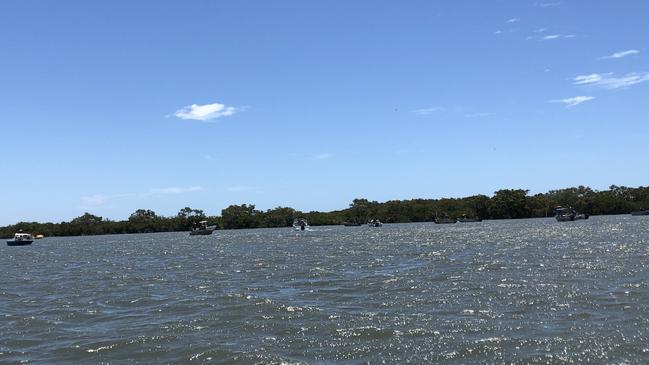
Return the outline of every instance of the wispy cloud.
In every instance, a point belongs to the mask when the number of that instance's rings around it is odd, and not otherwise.
[[[182,108],[173,113],[175,117],[185,120],[195,120],[204,121],[233,115],[246,109],[246,107],[238,107],[226,106],[225,104],[215,103],[207,104],[202,105],[196,104],[189,105]]]
[[[174,194],[178,194],[182,193],[200,191],[204,189],[199,186],[191,186],[189,187],[177,187],[157,188],[153,188],[146,193],[141,196],[157,195]]]
[[[256,188],[251,186],[239,185],[241,186],[233,186],[226,189],[227,191],[232,192],[240,192],[247,191],[256,190]]]
[[[520,21],[520,19],[518,18],[512,18],[508,19],[505,23],[515,23]]]
[[[545,8],[552,7],[560,6],[562,4],[559,2],[540,2],[535,4],[536,6]]]
[[[486,117],[494,115],[494,113],[488,112],[476,112],[478,113],[473,113],[465,114],[464,117],[469,118],[479,118]]]
[[[102,194],[93,195],[81,197],[81,201],[84,205],[89,206],[94,206],[106,204],[107,202],[121,199],[130,198],[136,196],[133,194],[112,194],[108,195]]]
[[[557,103],[562,103],[567,107],[573,107],[582,103],[588,101],[595,99],[595,97],[591,96],[577,96],[569,98],[555,100],[551,100],[548,102]]]
[[[423,108],[421,109],[411,110],[410,112],[417,115],[427,115],[432,114],[436,112],[444,110],[444,108],[442,107],[431,107],[427,108]]]
[[[600,74],[596,73],[585,75],[581,75],[574,78],[574,84],[578,85],[595,86],[600,86],[609,89],[615,89],[629,87],[644,82],[649,81],[649,72],[641,72],[639,73],[629,73],[618,77],[611,73]]]
[[[549,34],[551,35],[547,35],[540,38],[540,40],[545,41],[561,39],[573,38],[577,36],[570,34],[564,35],[566,34]]]
[[[157,188],[153,188],[146,192],[142,193],[105,194],[98,194],[81,197],[81,202],[86,206],[99,206],[116,200],[129,199],[140,199],[153,196],[172,194],[178,194],[203,190],[203,188],[199,186],[191,186],[189,187],[177,187]]]
[[[330,153],[322,153],[315,156],[314,157],[315,160],[323,160],[330,159],[334,157],[334,155]]]
[[[610,59],[617,59],[632,55],[634,55],[640,53],[640,51],[635,49],[631,49],[631,50],[622,51],[614,53],[610,55],[602,57],[597,58],[601,60]]]

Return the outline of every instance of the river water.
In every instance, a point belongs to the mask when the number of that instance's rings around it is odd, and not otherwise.
[[[218,231],[211,236],[191,236],[186,233],[171,233],[51,238],[36,241],[31,247],[0,247],[0,363],[89,364],[165,364],[169,363],[260,364],[495,363],[567,364],[572,363],[649,363],[649,217],[611,216],[561,224],[551,219],[510,220],[436,225],[431,223],[386,225],[381,228],[357,227],[313,227],[311,231],[297,233],[290,228]]]

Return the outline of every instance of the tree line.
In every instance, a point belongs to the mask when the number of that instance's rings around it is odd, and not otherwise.
[[[364,223],[372,219],[379,219],[386,223],[426,222],[438,217],[479,217],[483,219],[515,219],[553,216],[555,206],[573,207],[579,212],[592,215],[622,214],[649,207],[649,187],[634,188],[613,185],[607,190],[599,191],[583,186],[568,188],[530,195],[528,190],[518,189],[504,189],[496,191],[493,196],[477,195],[461,198],[395,200],[383,202],[372,201],[362,198],[354,199],[346,209],[327,212],[303,212],[287,207],[279,207],[265,211],[259,210],[252,204],[231,205],[221,211],[221,216],[207,216],[203,210],[185,207],[174,216],[160,216],[151,210],[139,209],[132,213],[127,220],[115,221],[87,213],[68,222],[53,223],[22,222],[0,228],[0,237],[11,237],[16,232],[21,231],[48,236],[66,236],[186,231],[200,221],[205,220],[221,229],[230,229],[276,227],[286,227],[291,225],[294,218],[306,218],[311,225],[336,225],[346,222]]]

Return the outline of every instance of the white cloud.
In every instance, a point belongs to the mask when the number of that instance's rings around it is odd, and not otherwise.
[[[614,53],[610,55],[598,58],[602,60],[607,59],[617,59],[632,55],[634,55],[640,53],[640,51],[633,49],[630,50],[622,51]]]
[[[227,188],[226,190],[232,192],[238,192],[254,190],[257,188],[250,186],[246,186],[242,185],[240,186],[235,186]]]
[[[615,77],[613,73],[581,75],[574,78],[574,85],[600,86],[609,89],[615,89],[627,87],[644,82],[649,81],[649,72],[639,73],[629,73],[619,77]]]
[[[199,186],[191,186],[189,187],[176,187],[158,188],[154,188],[150,189],[148,193],[141,194],[143,196],[154,195],[177,194],[181,193],[199,191],[203,190],[203,188]]]
[[[541,3],[536,3],[537,6],[546,8],[548,7],[552,7],[559,6],[562,4],[559,2],[543,2]]]
[[[545,41],[551,40],[562,39],[573,38],[577,36],[570,34],[566,35],[562,34],[550,34],[552,35],[547,35],[540,38],[540,40]]]
[[[81,197],[82,203],[87,206],[94,206],[106,204],[110,201],[120,199],[133,197],[133,194],[114,194],[110,195],[98,194],[93,195]]]
[[[575,85],[576,84],[580,85],[589,84],[594,84],[599,82],[602,80],[603,76],[599,74],[592,74],[588,75],[581,75],[574,78]],[[605,74],[608,75],[612,75],[610,74]]]
[[[587,101],[593,100],[596,97],[590,96],[576,96],[574,97],[556,100],[551,100],[548,102],[558,103],[562,103],[566,105],[566,107],[573,107]]]
[[[204,121],[233,115],[246,109],[244,108],[238,108],[218,103],[213,103],[211,104],[206,104],[202,105],[194,104],[184,107],[176,111],[173,115],[184,120],[195,120]]]
[[[520,21],[520,19],[518,18],[513,18],[509,19],[505,22],[508,23],[515,23]]]
[[[81,197],[81,201],[84,206],[94,206],[103,205],[112,201],[123,199],[133,199],[138,198],[140,199],[156,195],[177,194],[189,192],[200,191],[204,189],[199,186],[191,186],[189,187],[177,187],[157,188],[153,188],[148,191],[149,192],[141,193],[107,194],[96,194],[94,195]]]
[[[477,118],[486,117],[494,115],[494,113],[488,112],[477,112],[479,113],[475,113],[465,114],[464,117],[469,118]]]
[[[425,108],[413,110],[410,111],[411,113],[419,115],[427,115],[440,111],[444,110],[444,108],[442,107],[431,107],[429,108]]]
[[[334,155],[330,153],[322,153],[315,156],[314,157],[315,160],[323,160],[330,159],[334,157]]]
[[[536,33],[542,33],[546,31],[546,28],[539,28],[533,31]]]

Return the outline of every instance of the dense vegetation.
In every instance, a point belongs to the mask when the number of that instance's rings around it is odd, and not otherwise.
[[[9,237],[19,230],[47,236],[63,236],[177,231],[185,231],[198,221],[205,220],[223,229],[228,229],[290,226],[295,217],[306,217],[311,225],[335,225],[347,221],[365,222],[375,217],[386,223],[431,221],[437,216],[459,217],[464,215],[480,217],[484,219],[509,219],[553,216],[554,206],[570,206],[581,212],[593,215],[622,214],[645,207],[649,209],[649,187],[632,188],[612,185],[609,190],[597,191],[583,186],[559,190],[553,190],[543,194],[529,195],[527,190],[507,189],[496,191],[493,196],[477,195],[463,198],[425,199],[379,202],[356,198],[347,209],[328,212],[302,212],[286,207],[279,207],[265,211],[256,210],[253,204],[232,205],[222,210],[220,216],[206,216],[204,211],[187,207],[180,210],[176,216],[168,217],[160,216],[150,210],[138,209],[125,221],[113,221],[87,213],[68,222],[54,223],[23,222],[0,228],[0,236]]]

